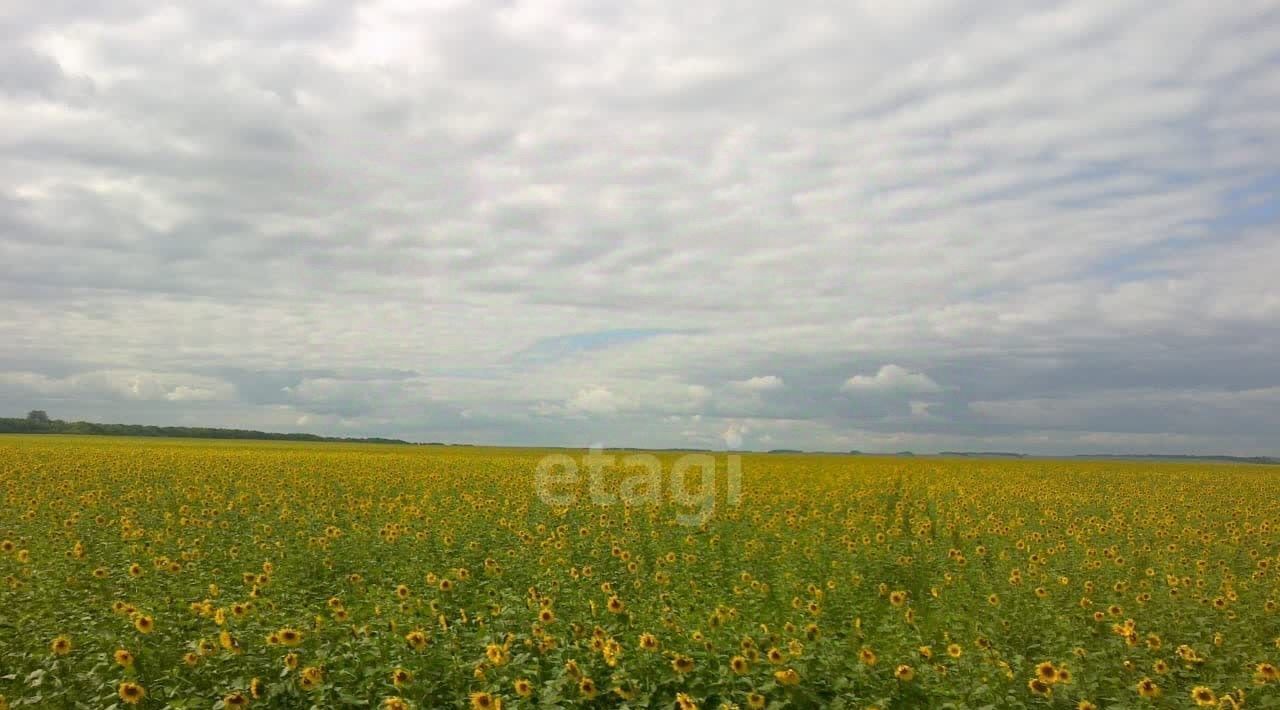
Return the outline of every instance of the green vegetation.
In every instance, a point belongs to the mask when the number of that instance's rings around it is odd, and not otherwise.
[[[123,424],[104,424],[81,421],[69,422],[49,419],[47,413],[35,409],[25,418],[0,418],[0,433],[96,435],[179,438],[230,439],[396,444],[411,444],[405,440],[378,437],[358,438],[327,437],[304,433],[279,433],[227,428],[137,425]]]

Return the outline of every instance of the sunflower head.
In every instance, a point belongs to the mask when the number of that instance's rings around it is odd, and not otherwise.
[[[122,682],[118,687],[118,696],[125,704],[135,705],[141,702],[146,696],[146,691],[144,687],[138,684],[131,682]]]
[[[1057,681],[1057,669],[1051,662],[1046,661],[1036,665],[1036,678],[1046,683],[1051,684]]]
[[[1212,707],[1218,704],[1216,695],[1212,689],[1204,686],[1196,686],[1190,692],[1190,697],[1198,707]]]
[[[1136,689],[1139,695],[1144,698],[1156,698],[1161,694],[1161,690],[1155,682],[1149,678],[1143,678],[1137,685]]]
[[[153,618],[144,614],[138,614],[134,620],[134,626],[137,631],[144,634],[150,634],[154,629],[154,622]]]
[[[678,673],[683,674],[692,671],[694,667],[694,662],[692,658],[686,655],[678,654],[672,659],[671,666]]]
[[[72,649],[72,643],[70,638],[64,635],[56,636],[51,642],[50,647],[51,651],[56,655],[61,656],[67,655]]]
[[[1052,690],[1051,685],[1040,678],[1036,677],[1031,679],[1027,685],[1029,690],[1033,695],[1042,696],[1047,696],[1051,694]]]
[[[791,668],[788,668],[774,672],[774,680],[780,685],[786,687],[798,685],[800,679],[798,672]]]
[[[598,693],[597,687],[592,679],[588,677],[584,677],[579,680],[578,685],[579,692],[584,698],[591,699],[595,698]]]
[[[400,688],[412,682],[413,676],[408,670],[401,668],[397,668],[393,670],[391,677],[393,684],[396,688]]]

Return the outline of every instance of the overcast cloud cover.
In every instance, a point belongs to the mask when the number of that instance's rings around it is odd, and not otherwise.
[[[44,408],[55,418],[397,436],[423,441],[888,450],[995,449],[1050,453],[1139,451],[1280,454],[1280,5],[1273,0],[883,2],[598,0],[195,1],[165,8],[149,0],[0,2],[0,415]]]

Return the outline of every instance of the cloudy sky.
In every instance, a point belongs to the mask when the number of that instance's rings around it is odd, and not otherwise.
[[[623,0],[274,0],[243,4],[200,0],[167,7],[150,0],[18,0],[0,5],[0,416],[40,408],[61,419],[222,426],[479,443],[901,450],[994,449],[1036,452],[1280,452],[1280,5],[1273,0],[879,2]]]

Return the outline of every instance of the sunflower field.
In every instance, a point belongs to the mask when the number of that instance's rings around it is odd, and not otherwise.
[[[1280,469],[1262,466],[1104,461],[998,460],[770,454],[743,454],[738,495],[728,495],[725,471],[716,471],[714,512],[694,525],[676,514],[689,505],[666,490],[639,503],[546,503],[534,482],[545,451],[456,447],[0,436],[0,708],[785,708],[1280,708]],[[621,463],[582,485],[621,485],[632,472]]]

